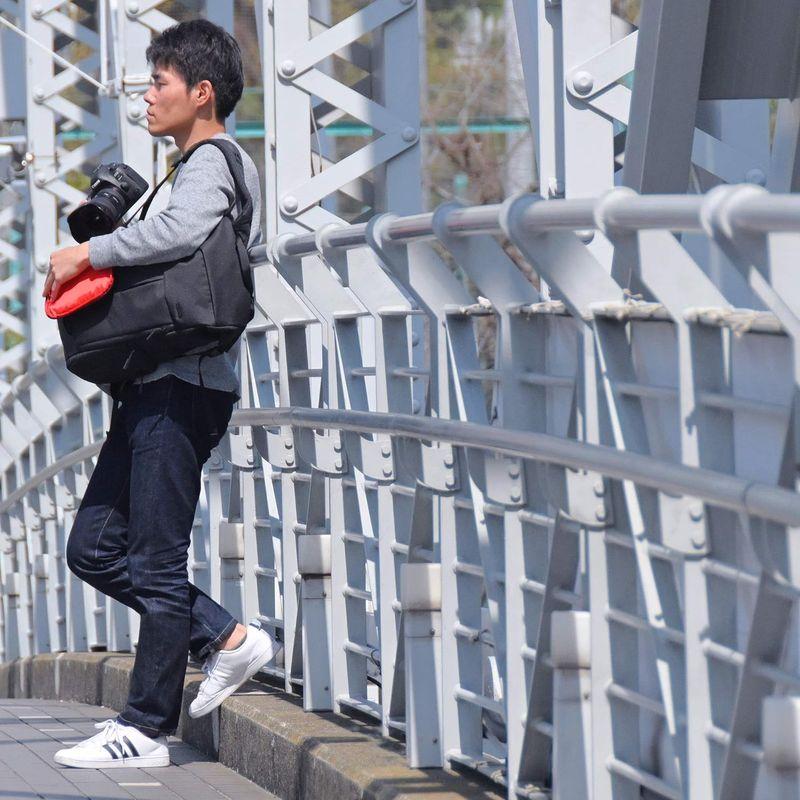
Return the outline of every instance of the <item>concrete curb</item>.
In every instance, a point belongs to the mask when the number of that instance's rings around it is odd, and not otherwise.
[[[501,800],[505,795],[499,788],[475,778],[444,770],[416,770],[408,768],[401,745],[381,738],[372,727],[333,713],[305,713],[298,698],[251,679],[212,713],[196,720],[188,717],[188,708],[204,675],[191,665],[186,672],[182,711],[176,736],[284,800],[418,800],[430,794],[440,800]],[[125,706],[134,656],[127,653],[61,653],[30,656],[0,665],[0,697],[55,699],[107,706],[119,711]]]

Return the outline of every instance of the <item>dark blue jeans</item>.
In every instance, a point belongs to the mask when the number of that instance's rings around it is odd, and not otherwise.
[[[227,429],[236,398],[234,394],[197,386],[170,375],[150,383],[126,385],[119,395],[106,438],[68,538],[66,556],[70,570],[92,586],[138,612],[142,618],[126,707],[117,718],[151,736],[174,733],[179,721],[188,651],[201,660],[222,645],[238,623],[233,616],[188,580],[187,556],[200,486],[202,466]]]

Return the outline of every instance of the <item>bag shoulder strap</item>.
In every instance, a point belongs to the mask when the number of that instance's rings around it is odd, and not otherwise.
[[[140,216],[140,221],[144,219],[156,193],[181,163],[185,163],[200,146],[210,144],[218,148],[223,154],[234,181],[234,199],[230,205],[227,213],[230,214],[236,204],[240,200],[240,212],[234,223],[234,228],[237,234],[243,233],[246,242],[248,242],[253,210],[252,198],[246,185],[242,160],[237,146],[228,140],[211,138],[199,142],[189,149],[167,174],[163,180],[155,187],[142,209]]]

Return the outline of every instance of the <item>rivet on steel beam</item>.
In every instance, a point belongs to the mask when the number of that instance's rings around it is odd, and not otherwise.
[[[49,259],[45,258],[41,258],[36,260],[36,267],[38,271],[44,273],[49,269]]]
[[[391,456],[391,447],[388,445],[384,445],[381,449],[381,453],[384,457],[388,457],[387,458]]]
[[[701,503],[691,504],[691,506],[689,509],[689,515],[691,520],[697,522],[701,521],[703,519],[704,513],[703,505]]]
[[[449,456],[445,456],[443,460],[444,466],[448,468],[452,468],[454,464],[454,459],[452,455],[447,455]]]
[[[572,81],[573,88],[576,93],[583,96],[590,94],[592,92],[594,85],[594,79],[592,75],[585,71],[580,71],[573,76]]]
[[[595,496],[599,497],[603,497],[605,494],[605,487],[603,481],[598,481],[594,484],[593,489]]]
[[[596,508],[595,515],[596,519],[601,522],[605,521],[607,517],[607,513],[606,509],[604,505],[600,505]]]
[[[292,195],[285,195],[281,202],[282,209],[288,214],[292,214],[296,213],[299,207],[299,203],[296,197]]]
[[[291,456],[286,456],[285,460],[285,464],[290,467],[294,465],[294,458]]]
[[[128,114],[129,119],[134,120],[134,121],[140,119],[142,115],[142,110],[139,106],[134,106],[129,109]]]
[[[518,465],[510,465],[508,471],[509,477],[515,480],[520,477],[520,470]]]
[[[391,467],[384,467],[382,471],[383,475],[388,478],[393,476],[393,471]]]
[[[43,16],[44,12],[42,5],[38,4],[32,8],[32,12],[31,12],[34,19],[39,19]]]
[[[339,470],[342,469],[343,463],[341,459],[337,459],[334,464],[335,469]]]
[[[132,0],[126,4],[126,10],[127,14],[131,16],[135,16],[139,14],[140,8],[139,3]]]
[[[286,449],[292,449],[293,445],[293,441],[291,438],[288,438],[284,439],[284,445]]]
[[[412,126],[408,126],[403,129],[401,135],[404,141],[409,142],[415,142],[418,138],[418,130]]]
[[[521,497],[520,493],[516,492],[515,492],[510,495],[511,502],[517,503],[521,501]]]
[[[587,244],[592,242],[595,236],[595,231],[587,229],[583,230],[579,230],[575,231],[575,234],[582,243]]]
[[[766,175],[762,169],[758,168],[753,168],[748,170],[745,176],[745,182],[748,183],[760,186],[766,186]]]
[[[41,171],[36,171],[34,179],[35,185],[38,187],[43,187],[47,183],[47,179],[45,173]]]
[[[36,103],[42,103],[45,98],[45,90],[41,87],[36,87],[33,91],[33,98]]]
[[[296,70],[296,65],[294,61],[290,60],[286,60],[281,63],[280,68],[279,68],[282,75],[286,77],[290,77],[295,74]]]

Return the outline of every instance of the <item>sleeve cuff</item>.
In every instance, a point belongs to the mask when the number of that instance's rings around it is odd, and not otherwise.
[[[103,235],[92,237],[89,241],[89,259],[91,266],[95,269],[100,269],[114,266],[114,260],[112,252],[112,234]]]

